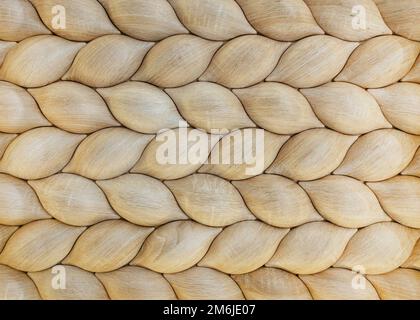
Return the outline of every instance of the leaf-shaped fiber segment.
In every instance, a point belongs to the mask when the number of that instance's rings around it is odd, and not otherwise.
[[[411,82],[420,83],[420,56],[419,56],[416,61],[414,65],[404,78],[400,81],[406,81]]]
[[[396,83],[385,88],[373,89],[368,89],[369,93],[373,95],[378,102],[387,119],[396,127],[408,133],[420,135],[420,85],[412,83]]]
[[[326,35],[316,35],[300,40],[292,44],[283,55],[278,64],[271,74],[265,80],[272,81],[283,82],[294,87],[300,88],[304,88],[317,86],[332,80],[340,71],[345,64],[349,56],[358,45],[358,42],[348,42]]]
[[[368,187],[375,193],[384,209],[392,218],[400,223],[413,228],[420,228],[420,178],[412,177],[397,176],[388,180],[376,182],[367,183]]]
[[[20,41],[26,38],[42,34],[50,34],[50,32],[41,21],[36,11],[29,1],[25,0],[2,0],[0,3],[0,16],[2,17],[0,23],[0,39],[10,41]]]
[[[413,269],[420,270],[420,241],[417,241],[417,242],[410,256],[404,263],[402,266],[404,268],[409,268]]]
[[[418,18],[420,14],[420,5],[418,1],[414,0],[395,1],[391,0],[374,0],[379,9],[381,14],[387,25],[391,28],[394,33],[413,40],[420,41],[420,29],[418,21]]]
[[[247,208],[241,196],[234,186],[225,180],[212,175],[202,174],[194,174],[178,180],[165,181],[165,183],[171,190],[174,194],[179,204],[189,217],[200,223],[211,226],[226,226],[244,220],[254,220],[255,218]]]
[[[120,218],[111,208],[104,194],[95,183],[90,180],[77,175],[61,173],[39,180],[34,180],[28,181],[29,185],[34,189],[40,200],[44,208],[55,218],[67,224],[77,226],[88,226],[104,220],[115,219]]]
[[[248,178],[260,174],[272,163],[281,147],[290,136],[285,136],[277,135],[261,129],[248,128],[246,129],[236,130],[222,138],[214,148],[209,157],[208,163],[204,164],[199,170],[200,173],[205,173],[214,174],[229,180],[239,180]]]
[[[207,159],[208,155],[220,138],[220,135],[209,135],[197,129],[181,128],[180,129],[168,130],[158,134],[156,138],[152,140],[137,163],[131,171],[133,173],[140,173],[152,176],[162,180],[171,179],[176,179],[184,177],[193,173],[198,170]]]
[[[272,256],[281,240],[288,233],[289,229],[282,229],[273,227],[259,221],[243,221],[227,227],[219,234],[212,244],[208,252],[198,264],[200,266],[213,268],[226,273],[239,274],[250,272],[255,270],[264,265]]]
[[[30,0],[36,9],[44,24],[52,31],[56,34],[64,38],[75,41],[89,41],[106,34],[120,34],[119,30],[115,28],[109,19],[103,7],[95,0]],[[63,29],[57,18],[62,18],[63,12],[65,16],[65,26]]]
[[[16,134],[6,134],[0,133],[0,160],[8,146],[18,135]]]
[[[23,179],[36,179],[43,178],[58,172],[68,163],[73,153],[77,146],[86,136],[82,135],[71,134],[56,128],[50,127],[38,128],[27,131],[19,136],[9,144],[0,162],[0,170]]]
[[[321,216],[317,213],[305,191],[295,182],[286,178],[275,175],[264,174],[249,179],[238,181],[232,181],[233,185],[238,188],[248,207],[258,218],[267,223],[274,226],[287,228],[297,226],[307,222],[323,220]]]
[[[420,177],[420,149],[418,149],[414,156],[412,160],[407,167],[403,170],[402,174],[405,175],[413,175],[419,177]]]
[[[339,166],[344,158],[347,151],[358,136],[352,136],[344,135],[328,129],[312,129],[300,133],[289,139],[281,150],[271,166],[265,171],[268,173],[273,173],[285,176],[295,180],[311,180],[320,178],[330,173]]]
[[[51,218],[43,208],[40,203],[33,189],[24,181],[5,174],[0,174],[0,224],[7,225],[21,225],[32,221]]]
[[[11,236],[18,228],[17,226],[10,226],[0,225],[0,254],[3,249],[7,241]]]
[[[0,79],[25,87],[38,87],[43,86],[58,80],[64,75],[71,65],[74,58],[81,48],[85,46],[85,43],[72,42],[55,36],[46,35],[32,37],[21,41],[18,45],[11,49],[5,58],[3,64],[0,69]]]
[[[246,35],[234,39],[226,43],[215,55],[206,71],[200,78],[201,81],[208,81],[215,82],[230,88],[237,88],[246,87],[258,83],[268,76],[273,70],[282,54],[290,44],[286,42],[278,42],[262,36],[256,35]]]
[[[367,277],[376,289],[381,299],[386,300],[420,300],[420,271],[413,270],[407,269],[397,269],[388,273],[380,275],[368,275]]]
[[[124,33],[139,40],[152,41],[157,41],[176,34],[187,33],[189,32],[179,21],[173,9],[167,0],[156,0],[152,1],[146,0],[98,0],[105,8],[110,17],[116,26]]]
[[[183,120],[171,98],[162,90],[152,85],[146,83],[129,81],[113,87],[97,89],[99,93],[105,100],[115,118],[125,126],[130,129],[143,133],[156,133],[163,129],[171,129],[179,126],[179,122]]]
[[[84,176],[91,179],[106,179],[113,178],[126,172],[136,163],[146,146],[153,137],[152,135],[145,135],[123,128],[108,128],[96,132],[87,137],[78,147],[71,161],[63,170],[63,172],[74,173]]]
[[[240,275],[232,275],[233,279],[238,283],[246,299],[251,300],[312,300],[311,295],[306,287],[298,277],[285,271],[279,269],[262,267],[253,272]]]
[[[156,229],[147,239],[137,255],[130,264],[138,266],[142,266],[157,272],[168,273],[173,273],[183,271],[195,265],[205,255],[213,240],[220,232],[222,228],[212,228],[190,221],[176,221],[167,224]]]
[[[243,108],[241,103],[235,95],[229,90],[219,85],[208,82],[195,82],[183,87],[168,89],[165,90],[175,102],[183,117],[194,127],[203,129],[210,133],[214,129],[226,129],[230,130],[247,127],[255,127],[255,125],[249,118]]]
[[[103,273],[96,273],[96,277],[102,282],[109,296],[113,300],[177,300],[176,296],[172,288],[166,279],[160,274],[147,269],[131,266],[127,266],[114,271]]]
[[[367,92],[363,89],[355,85],[342,82],[331,82],[315,88],[301,89],[300,91],[308,100],[318,118],[328,127],[344,134],[363,134],[378,129],[392,127],[382,113],[380,108],[374,98]]]
[[[364,42],[353,52],[348,60],[346,65],[339,75],[335,79],[335,81],[341,81],[353,83],[365,88],[376,88],[385,86],[396,82],[406,75],[412,66],[420,50],[420,44],[395,35],[381,36],[370,39]]]
[[[146,238],[153,230],[153,228],[140,227],[125,221],[120,220],[102,221],[101,222],[87,229],[79,238],[70,253],[62,263],[72,265],[93,272],[106,272],[115,270],[127,264],[137,253],[142,244]]]
[[[107,35],[96,39],[88,43],[85,48],[78,53],[71,67],[68,71],[62,78],[62,80],[70,80],[82,83],[92,87],[106,87],[118,84],[128,80],[137,70],[142,62],[144,56],[153,45],[153,43],[135,40],[129,37],[121,35]]]
[[[378,294],[370,282],[362,275],[349,270],[338,268],[330,268],[320,273],[308,275],[301,275],[299,276],[303,281],[310,291],[314,299],[319,300],[379,300]]]
[[[310,274],[322,271],[333,265],[339,258],[343,252],[349,240],[355,233],[357,229],[342,228],[328,222],[312,222],[300,226],[291,230],[281,242],[272,258],[265,265],[269,267],[275,267],[284,269],[293,273],[304,274]]]
[[[110,180],[104,180],[96,182],[105,193],[113,208],[125,219],[135,224],[146,226],[155,226],[175,220],[183,220],[188,218],[179,208],[172,194],[162,182],[158,180],[148,176],[137,174],[127,174]]]
[[[73,266],[58,265],[43,271],[28,273],[29,277],[33,280],[37,287],[42,299],[47,300],[109,300],[108,295],[100,281],[91,273]],[[51,284],[55,284],[55,277],[57,277],[57,273],[65,274],[65,289],[57,288]]]
[[[11,83],[0,81],[0,131],[8,133],[20,133],[29,129],[42,126],[49,126],[50,124],[41,113],[35,101],[27,91]]]
[[[369,39],[376,36],[393,33],[384,22],[380,13],[373,0],[352,0],[343,2],[339,0],[304,0],[309,7],[314,17],[323,30],[330,35],[349,41],[361,41]]]
[[[347,175],[363,181],[377,181],[389,178],[401,172],[409,163],[413,157],[416,150],[420,143],[419,137],[407,134],[398,130],[390,129],[383,129],[368,133],[360,137],[350,148],[343,162],[334,172],[334,174]]]
[[[361,267],[366,274],[382,274],[393,270],[397,268],[406,261],[413,249],[416,242],[420,235],[419,230],[411,229],[394,222],[381,222],[362,229],[357,232],[349,242],[343,254],[333,267],[339,267],[351,269]]]
[[[271,38],[282,41],[292,41],[315,34],[323,34],[324,32],[316,23],[309,9],[302,0],[284,0],[280,1],[274,0],[255,0],[251,1],[245,0],[237,0],[244,12],[247,18],[255,29],[264,35]]]
[[[191,35],[177,35],[165,39],[158,43],[150,50],[140,68],[132,78],[133,80],[150,82],[160,87],[174,87],[181,86],[196,80],[205,70],[217,49],[222,45],[222,42],[216,42],[205,40],[199,37]]]
[[[16,46],[16,42],[0,41],[0,66],[1,66],[4,60],[4,59],[9,51],[15,46]]]
[[[240,99],[247,113],[254,122],[259,126],[265,129],[278,134],[292,134],[312,128],[323,127],[323,125],[317,118],[312,110],[310,105],[306,99],[295,89],[283,84],[277,83],[263,82],[252,87],[241,89],[234,89],[233,91]]]
[[[241,9],[234,0],[203,0],[199,1],[181,0],[168,0],[173,7],[182,23],[193,33],[204,38],[212,40],[227,40],[245,34],[255,34],[256,32],[248,23]]]
[[[78,237],[85,229],[84,227],[72,227],[52,219],[48,220],[35,221],[21,227],[11,236],[0,255],[0,263],[7,265],[15,269],[32,272],[40,271],[51,267],[58,263],[69,253]]]
[[[14,269],[4,265],[0,265],[0,300],[41,300],[38,291],[35,285],[32,281],[24,272],[18,271]]]
[[[183,272],[172,274],[164,274],[165,278],[169,281],[178,297],[182,300],[243,300],[244,298],[240,289],[236,283],[227,275],[221,272],[208,268],[194,267]]]
[[[64,81],[59,81],[44,87],[28,90],[36,100],[42,112],[52,124],[64,130],[75,133],[90,133],[108,127],[120,125],[111,115],[105,103],[95,91],[88,87],[76,82]]]
[[[357,228],[366,226],[378,222],[391,220],[384,212],[375,196],[368,187],[359,181],[345,176],[333,176],[329,175],[319,180],[303,182],[298,183],[306,190],[316,208],[324,218],[340,226],[350,228]]]

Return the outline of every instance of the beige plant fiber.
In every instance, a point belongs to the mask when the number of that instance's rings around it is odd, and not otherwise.
[[[23,0],[0,0],[0,299],[420,299],[420,0]],[[176,156],[197,155],[195,161],[162,163],[157,156],[170,135],[177,141],[194,136]],[[66,290],[57,290],[53,282],[64,271]],[[263,131],[263,150],[253,138]],[[195,139],[201,141],[206,151],[197,153]],[[251,149],[237,152],[246,141]],[[250,163],[231,160],[253,159]]]

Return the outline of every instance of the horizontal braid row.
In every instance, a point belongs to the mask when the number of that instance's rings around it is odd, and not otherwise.
[[[204,299],[219,300],[266,299],[292,299],[296,300],[325,299],[362,299],[366,300],[391,299],[414,299],[418,298],[420,271],[400,268],[384,275],[370,275],[364,276],[342,268],[330,268],[320,273],[312,275],[295,275],[277,268],[264,267],[246,274],[230,276],[216,270],[205,267],[193,267],[183,272],[172,274],[160,274],[141,267],[127,266],[111,272],[97,273],[92,273],[74,266],[58,265],[44,271],[24,273],[0,264],[0,297],[5,297],[9,299],[50,299],[55,300],[66,299],[91,299],[100,300],[139,299],[151,300],[156,299],[173,300],[177,299],[186,300]],[[53,269],[66,270],[66,290],[54,289],[51,285],[55,276]],[[357,282],[360,287],[352,289],[352,284]]]
[[[345,175],[364,181],[372,182],[388,179],[400,173],[409,175],[420,176],[418,169],[420,136],[413,135],[394,129],[379,129],[360,136],[345,135],[326,128],[309,129],[293,136],[279,135],[264,131],[259,147],[255,128],[235,130],[223,136],[211,134],[192,128],[181,128],[164,131],[156,136],[141,134],[125,128],[108,128],[97,131],[88,136],[81,134],[72,134],[53,127],[42,127],[27,131],[19,135],[1,134],[2,140],[0,171],[24,179],[31,180],[44,178],[59,172],[73,173],[95,180],[111,179],[128,172],[145,174],[163,180],[180,179],[196,172],[213,174],[229,180],[241,180],[263,173],[279,174],[294,180],[315,180],[330,174]],[[162,150],[173,148],[183,141],[184,137],[189,140],[185,144],[185,154],[189,155],[185,163],[179,163],[181,155],[172,151],[169,159],[161,157]],[[250,138],[249,147],[244,147],[243,139]],[[255,169],[250,173],[249,168]],[[234,150],[241,150],[241,154]]]
[[[26,39],[15,45],[3,45],[3,63],[0,69],[0,80],[5,80],[23,87],[40,87],[61,79],[79,82],[92,87],[106,87],[113,86],[128,80],[145,81],[160,87],[179,87],[197,80],[214,82],[230,88],[242,88],[251,86],[263,80],[281,82],[297,88],[305,88],[317,86],[333,80],[349,82],[365,88],[377,88],[389,85],[401,79],[419,83],[417,66],[413,67],[420,50],[420,43],[393,35],[381,36],[367,40],[362,43],[344,41],[328,35],[318,35],[305,38],[293,43],[276,41],[259,35],[246,35],[224,42],[209,41],[193,35],[175,35],[156,43],[135,40],[125,35],[108,35],[100,37],[88,43],[74,42],[50,35],[41,35]],[[375,55],[375,62],[370,58]]]
[[[287,0],[283,1],[269,0],[202,0],[198,1],[182,0],[82,0],[2,0],[0,10],[8,13],[2,18],[0,26],[0,39],[11,41],[20,41],[29,37],[54,33],[64,38],[75,41],[89,41],[103,35],[123,33],[140,40],[151,41],[158,41],[173,35],[191,33],[210,40],[228,40],[242,35],[259,33],[277,40],[286,41],[295,41],[304,37],[327,33],[344,40],[361,41],[377,36],[395,33],[409,39],[420,41],[420,31],[417,20],[420,9],[420,3],[415,0],[398,1],[390,0],[350,0],[345,2],[334,0]],[[57,28],[54,24],[54,18],[58,11],[52,9],[59,6],[66,7],[66,28]],[[350,13],[357,14],[360,7],[364,9],[363,13],[366,18],[366,26],[358,28],[354,26]]]
[[[362,229],[343,228],[324,221],[310,222],[291,229],[273,227],[260,221],[242,221],[224,228],[209,227],[192,221],[174,221],[156,228],[138,226],[123,220],[110,220],[101,222],[87,228],[70,226],[53,219],[30,222],[20,228],[1,226],[1,246],[0,263],[25,272],[36,272],[48,269],[59,263],[76,266],[91,272],[109,272],[114,271],[128,264],[147,268],[159,273],[178,273],[195,266],[212,268],[227,274],[245,274],[256,270],[264,266],[282,269],[300,275],[315,274],[332,267],[356,270],[361,267],[364,274],[372,275],[388,273],[401,266],[419,270],[418,240],[420,236],[420,230],[406,227],[394,222],[384,222],[376,223]]]
[[[341,228],[325,222],[312,222],[296,228],[285,239],[286,243],[277,256],[282,258],[272,265],[294,272],[305,273],[319,272],[335,263],[334,258],[340,256],[344,247],[354,234],[355,229],[349,229]],[[206,254],[202,250],[207,250],[211,241],[220,233],[220,228],[209,228],[196,223],[185,221],[176,221],[160,227],[150,235],[150,239],[146,241],[146,249],[140,252],[138,260],[140,265],[162,272],[178,272],[178,269],[171,269],[175,260],[181,263],[181,270],[193,265]],[[56,218],[61,219],[68,224],[90,224],[107,219],[114,219],[119,218],[109,206],[95,184],[81,177],[69,175],[57,175],[47,179],[53,183],[42,186],[45,181],[31,183],[39,193],[41,201],[48,210],[57,214]],[[368,272],[386,272],[392,270],[400,264],[407,260],[406,265],[411,268],[420,269],[417,250],[410,252],[419,236],[418,232],[394,223],[386,222],[372,225],[369,233],[365,228],[364,234],[354,245],[355,249],[350,248],[350,263],[337,266],[352,268],[360,263],[369,268]],[[153,216],[155,225],[158,218],[167,219],[175,218],[177,214],[179,219],[185,219],[185,215],[179,210],[169,192],[163,188],[162,184],[149,177],[137,175],[129,175],[117,178],[121,183],[124,178],[126,183],[115,186],[113,180],[100,185],[105,189],[115,210],[126,219],[135,223],[144,224],[152,213],[162,213],[162,217]],[[275,250],[278,243],[275,238],[281,238],[288,230],[272,228],[259,222],[245,221],[240,228],[241,223],[234,224],[235,229],[224,229],[221,234],[221,244],[215,243],[214,256],[207,265],[226,272],[244,272],[235,268],[241,267],[250,268],[245,264],[259,262],[254,253],[269,249]],[[90,263],[101,263],[98,269],[109,268],[110,263],[128,263],[123,258],[130,259],[129,248],[124,248],[120,242],[125,240],[128,236],[127,229],[137,230],[140,234],[141,239],[145,239],[143,232],[150,233],[152,229],[132,226],[127,222],[112,226],[109,220],[88,229],[91,236],[83,236],[79,239],[83,254],[79,253],[80,257],[71,263],[71,254],[68,262],[93,271],[98,271]],[[45,222],[38,221],[27,224],[20,232],[23,236],[20,240],[10,243],[11,252],[6,260],[2,260],[5,255],[0,255],[0,262],[5,263],[10,262],[14,268],[26,270],[25,264],[31,264],[35,257],[41,257],[40,262],[50,261],[51,256],[68,254],[60,247],[56,247],[45,255],[45,245],[51,242],[48,235],[54,236],[54,227],[58,226],[74,230],[76,234],[70,235],[70,240],[60,235],[61,241],[68,240],[67,247],[71,249],[76,238],[84,229],[68,227],[52,220],[45,220]],[[210,195],[204,196],[208,202],[193,195],[186,199],[182,200],[182,179],[180,189],[177,193],[175,185],[174,191],[183,209],[199,222],[214,225],[223,224],[215,220],[211,221],[212,216],[194,216],[194,209],[199,215],[208,212],[198,212],[198,205],[203,206],[207,203],[217,203],[212,207],[204,207],[204,211],[210,210],[212,214],[217,214],[219,210],[245,211],[243,219],[252,217],[235,192],[224,188],[211,190],[220,190],[221,194],[214,196]],[[16,219],[21,212],[27,213],[30,209],[37,210],[37,216],[32,219],[44,219],[49,217],[36,201],[33,191],[26,186],[15,184],[9,182],[5,191],[14,187],[26,188],[27,195],[23,194],[8,198],[9,203],[2,202],[2,209]],[[263,220],[276,226],[276,219],[283,219],[283,224],[287,224],[284,219],[288,218],[298,222],[292,215],[285,212],[288,208],[282,203],[273,202],[272,207],[278,205],[283,209],[279,213],[287,216],[273,216],[273,210],[270,217],[271,202],[268,207],[263,207],[264,203],[259,203],[262,207],[258,209],[258,198],[250,207]],[[414,190],[418,190],[418,185],[412,189],[406,189],[409,193],[402,193],[399,202],[388,204],[396,206],[397,213],[402,204],[410,215],[416,212],[418,196],[408,194]],[[223,248],[230,248],[246,253],[238,260],[225,262],[230,252],[224,252]],[[11,203],[17,198],[23,198],[28,199],[28,203],[18,213]],[[3,244],[18,228],[2,226]],[[285,197],[291,200],[290,205],[296,205],[296,200],[292,197],[294,193],[282,195],[278,193],[279,198]],[[311,207],[307,213],[312,215],[312,221],[322,220]],[[321,252],[316,251],[320,242],[331,245],[326,250],[324,246]],[[330,187],[330,194],[342,192],[335,184]],[[307,262],[307,252],[315,252],[312,263]],[[156,193],[159,189],[162,197],[145,196],[144,193]],[[259,234],[271,233],[274,238],[269,241]],[[188,209],[187,199],[192,199],[199,202],[194,204]],[[280,182],[293,183],[281,177],[271,176]],[[18,249],[26,246],[30,242],[34,247],[28,247],[26,253]],[[361,206],[354,209],[356,214],[358,209],[364,212],[370,208]],[[206,188],[206,180],[199,179],[198,184]],[[229,200],[232,205],[226,209],[223,200]],[[398,191],[391,189],[387,191],[393,193],[398,199]],[[412,203],[407,205],[403,198],[412,199]],[[370,243],[370,250],[365,250],[364,243]],[[263,233],[259,230],[251,230],[255,227],[266,229]],[[268,257],[259,257],[264,265]],[[101,253],[100,248],[107,249],[107,255]],[[220,179],[219,184],[230,185],[225,181]],[[192,189],[199,195],[203,189]],[[386,238],[392,239],[391,243],[381,241]],[[353,216],[349,215],[347,220],[343,220],[345,225]],[[190,253],[196,250],[201,251],[195,256]],[[49,265],[37,266],[41,271]],[[249,243],[244,241],[246,235],[250,236]],[[300,195],[296,194],[294,196],[306,197],[302,190]],[[403,179],[397,177],[390,180],[396,181]],[[370,196],[366,202],[372,201],[374,197]],[[230,198],[222,194],[230,192]],[[112,192],[121,192],[115,195],[113,200]],[[93,243],[100,243],[101,247],[96,247]],[[217,178],[209,175],[210,181]],[[267,176],[259,176],[258,179],[265,179]],[[262,190],[261,197],[268,193]],[[161,256],[156,257],[156,252],[161,252]],[[195,180],[198,175],[188,177]],[[141,240],[133,237],[132,242]],[[82,193],[87,197],[84,203]],[[384,198],[384,205],[390,200]],[[55,263],[61,262],[61,255]],[[311,205],[306,199],[306,207]],[[301,213],[306,221],[311,221]],[[33,229],[34,224],[38,224],[38,228]],[[110,268],[115,268],[120,266],[115,264]],[[349,205],[358,205],[356,201]],[[376,208],[383,213],[376,203]],[[256,243],[262,247],[255,248]],[[362,220],[370,218],[362,216]],[[153,188],[149,183],[156,184]],[[380,217],[385,221],[390,219]],[[88,239],[85,244],[82,239]],[[403,253],[400,248],[406,248]],[[110,254],[110,249],[116,256]],[[115,231],[116,237],[111,236]],[[333,203],[335,199],[328,199]],[[353,209],[348,206],[347,211]],[[227,219],[236,217],[223,217]],[[131,184],[136,183],[136,188]],[[280,186],[274,185],[273,189]],[[331,211],[333,215],[337,212]],[[86,253],[91,252],[93,256]],[[132,180],[130,184],[126,182]]]
[[[338,175],[329,175],[321,179],[298,183],[278,175],[264,174],[245,180],[229,182],[216,176],[207,174],[193,174],[181,179],[162,181],[142,174],[125,174],[114,179],[93,181],[74,174],[60,173],[41,180],[24,181],[8,175],[0,174],[0,185],[2,192],[0,196],[0,225],[18,226],[37,220],[54,218],[64,223],[75,226],[89,226],[105,220],[122,218],[140,226],[158,226],[171,221],[191,219],[205,225],[215,227],[223,227],[242,221],[259,219],[273,226],[284,228],[291,228],[306,223],[325,219],[341,227],[360,228],[374,223],[394,220],[409,227],[420,228],[419,211],[420,179],[412,176],[396,176],[385,181],[364,183],[350,177]],[[345,193],[349,194],[345,197],[341,196]]]
[[[25,90],[11,83],[0,81],[0,93],[2,97],[0,113],[0,132],[16,134],[38,127],[53,125],[70,133],[87,134],[104,128],[121,125],[138,132],[146,134],[155,134],[162,130],[175,128],[185,121],[191,126],[212,134],[212,130],[223,129],[231,130],[240,128],[259,127],[277,134],[288,135],[315,128],[321,128],[325,126],[343,134],[360,135],[374,130],[394,127],[415,135],[420,135],[420,84],[399,82],[383,88],[365,90],[355,85],[344,82],[329,82],[318,87],[298,90],[284,84],[273,82],[264,82],[248,88],[230,90],[220,85],[209,82],[194,82],[182,87],[162,90],[148,83],[132,81],[123,83],[113,87],[94,90],[77,82],[61,81],[40,88]]]

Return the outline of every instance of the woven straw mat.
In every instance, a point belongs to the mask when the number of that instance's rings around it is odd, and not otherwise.
[[[0,298],[7,299],[420,299],[420,4],[418,0],[0,0]],[[172,158],[170,148],[178,148]]]

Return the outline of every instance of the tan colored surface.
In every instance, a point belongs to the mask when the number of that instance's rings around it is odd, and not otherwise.
[[[0,0],[0,299],[420,299],[420,28],[420,2],[416,0]],[[186,134],[193,136],[177,154],[180,158],[197,152],[195,138],[208,148],[191,163],[161,163],[158,158],[167,138],[183,141]],[[66,27],[57,29],[57,13],[64,7]],[[66,290],[56,290],[56,284],[64,271]],[[263,151],[253,138],[264,131]],[[243,135],[249,147],[242,153]],[[251,174],[247,169],[261,163]]]

